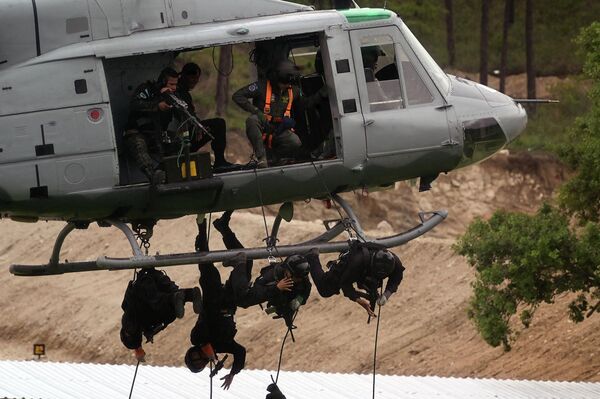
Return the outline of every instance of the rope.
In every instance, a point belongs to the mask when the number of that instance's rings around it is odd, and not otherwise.
[[[233,48],[232,44],[231,46],[230,44],[230,49],[231,65],[230,70],[226,73],[220,70],[220,68],[216,65],[215,56],[215,47],[212,48],[212,59],[213,65],[216,71],[222,76],[226,77],[230,76],[234,67]],[[224,46],[220,47],[220,51],[222,51]]]
[[[277,371],[275,380],[274,381],[271,375],[271,377],[272,381],[276,384],[277,384],[280,372],[281,366],[284,347],[287,338],[291,331],[291,327],[288,327],[281,346],[279,356]],[[297,315],[298,311],[296,311],[292,319],[292,325]]]
[[[381,305],[378,304],[378,309],[376,329],[374,348],[373,364],[373,368],[372,397],[374,399],[375,397],[376,372],[377,349],[380,322],[381,316],[380,318],[381,310]],[[380,298],[381,296],[383,291],[383,287],[381,287],[380,290]]]
[[[265,214],[261,188],[259,178],[258,180],[257,168],[254,168],[255,180],[257,184],[257,188],[259,197],[263,219],[265,231],[267,238],[269,235],[268,228]]]
[[[209,398],[212,399],[213,397],[213,377],[212,373],[213,367],[213,363],[214,362],[210,361],[210,381],[210,391]]]
[[[134,386],[138,370],[140,362],[138,359],[136,366],[134,375],[130,391],[129,395],[129,399],[131,399]]]
[[[264,208],[264,204],[262,194],[262,192],[259,179],[258,178],[257,169],[255,166],[254,170],[255,178],[257,185],[258,192],[261,208],[266,236],[265,240],[267,243],[267,250],[271,255],[271,251],[273,248],[282,262],[282,258],[279,254],[276,244],[276,240],[273,244],[272,249],[268,244],[269,237],[270,237]]]

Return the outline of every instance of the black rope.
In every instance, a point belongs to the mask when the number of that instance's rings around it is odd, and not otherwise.
[[[138,360],[136,366],[134,375],[130,391],[129,395],[129,399],[131,399],[134,386],[138,370],[140,362],[140,360]]]
[[[259,179],[258,180],[257,168],[254,168],[255,180],[257,184],[257,188],[259,197],[263,219],[265,231],[268,238],[269,234],[264,207],[262,195],[262,192]]]
[[[216,71],[222,76],[226,77],[230,76],[233,70],[234,66],[233,49],[233,45],[229,45],[230,47],[231,66],[229,71],[226,73],[220,70],[220,69],[217,65],[215,59],[215,47],[212,48],[212,59],[213,65]],[[227,46],[225,45],[220,48],[221,51],[223,51],[223,47]]]
[[[375,397],[375,393],[376,373],[376,369],[377,351],[378,337],[380,321],[381,317],[380,318],[381,310],[381,306],[378,302],[378,309],[376,329],[374,349],[373,363],[373,367],[372,398],[374,399]],[[382,294],[384,288],[380,288],[380,299]]]
[[[257,168],[255,166],[254,170],[255,178],[257,184],[257,188],[260,202],[266,236],[267,249],[271,255],[271,246],[269,246],[269,240],[270,236],[266,219],[266,213],[265,215],[264,205],[260,183],[257,172]],[[280,259],[281,262],[283,258],[279,255],[278,250],[276,244],[276,240],[273,243],[272,249],[274,249],[277,255]]]
[[[213,374],[212,372],[213,368],[213,364],[212,359],[209,364],[210,366],[210,389],[209,398],[212,399],[213,397]]]
[[[271,377],[272,381],[276,384],[277,384],[280,372],[281,366],[284,347],[286,341],[288,336],[291,332],[291,327],[288,326],[287,330],[281,345],[279,356],[277,371],[275,380],[274,381],[271,375]],[[298,311],[296,311],[292,319],[292,326],[297,315]]]

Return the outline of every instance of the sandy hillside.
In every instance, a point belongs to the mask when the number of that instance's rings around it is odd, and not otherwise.
[[[368,194],[346,194],[361,217],[369,234],[384,235],[414,225],[418,210],[449,209],[450,217],[430,234],[396,250],[408,269],[398,292],[382,310],[379,355],[379,372],[394,374],[434,375],[600,381],[600,338],[597,333],[600,323],[598,317],[577,325],[567,321],[564,305],[569,298],[561,298],[556,306],[541,308],[530,329],[524,332],[511,353],[485,345],[468,320],[465,311],[470,293],[471,270],[463,259],[453,254],[450,246],[475,216],[490,216],[494,209],[531,210],[552,193],[553,187],[564,178],[564,172],[553,159],[501,154],[485,163],[440,177],[430,193],[419,194],[411,182],[398,183],[394,190]],[[0,359],[30,359],[33,342],[46,342],[49,361],[132,363],[131,354],[121,346],[118,335],[121,297],[132,272],[98,272],[36,278],[18,278],[7,273],[9,263],[47,262],[56,233],[62,228],[60,223],[21,224],[0,219],[0,285],[0,302],[3,316],[0,328]],[[375,323],[367,325],[364,310],[340,296],[325,300],[314,293],[297,318],[296,342],[286,346],[283,369],[349,372],[370,372]],[[248,348],[247,367],[275,369],[280,343],[285,331],[282,320],[272,320],[258,308],[238,312],[238,340]],[[113,229],[93,227],[68,237],[62,259],[90,259],[102,254],[126,256],[129,252],[125,241]],[[180,365],[194,320],[190,307],[185,318],[174,323],[147,348],[151,364]],[[296,204],[296,221],[281,228],[282,243],[303,240],[321,231],[321,220],[336,217],[335,211],[324,208],[320,201]],[[159,222],[151,251],[167,252],[192,250],[195,233],[194,217]],[[232,224],[245,246],[258,246],[264,235],[260,209],[234,213]],[[182,286],[191,286],[197,282],[197,269],[191,266],[168,268],[169,275]],[[214,234],[211,239],[211,248],[223,248]]]

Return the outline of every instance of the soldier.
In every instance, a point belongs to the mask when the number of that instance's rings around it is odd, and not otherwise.
[[[328,297],[339,294],[340,289],[344,295],[364,308],[371,317],[375,317],[374,309],[376,304],[383,306],[394,292],[396,292],[399,285],[402,280],[404,268],[397,256],[384,248],[374,244],[366,244],[355,241],[351,245],[350,250],[335,261],[328,262],[328,270],[324,271],[319,260],[319,254],[317,249],[312,249],[306,257],[310,265],[310,274],[319,293],[322,297]],[[380,296],[377,290],[382,286],[384,278],[388,278],[385,290]],[[354,283],[361,291],[357,291],[354,287]]]
[[[136,88],[130,103],[130,111],[124,138],[127,153],[138,165],[153,185],[164,183],[166,179],[165,172],[156,166],[162,161],[163,154],[162,137],[173,117],[172,107],[161,95],[166,92],[173,93],[177,90],[178,73],[171,68],[165,68],[161,72],[156,82],[147,82]]]
[[[214,168],[224,170],[232,169],[235,165],[226,161],[224,155],[226,147],[226,122],[221,118],[203,119],[200,123],[207,128],[214,137],[214,139],[200,131],[196,129],[191,145],[191,151],[195,152],[207,143],[212,140],[211,145],[215,157]],[[190,92],[196,87],[201,75],[201,69],[196,63],[187,63],[182,69],[180,74],[176,92],[176,95],[187,103],[189,112],[195,116],[195,107]]]
[[[297,84],[300,74],[298,69],[290,60],[283,60],[272,70],[267,74],[268,79],[262,79],[238,90],[233,95],[233,101],[243,109],[252,114],[246,121],[246,133],[251,143],[260,169],[268,166],[266,149],[272,150],[272,155],[276,161],[281,158],[298,158],[298,151],[302,145],[300,139],[294,131],[295,122],[292,118],[292,107],[295,101],[302,101],[306,107],[311,107],[323,97],[327,95],[326,88],[318,92],[313,96],[305,98]]]
[[[120,333],[121,340],[125,347],[134,350],[135,357],[140,361],[145,361],[145,352],[142,346],[142,335],[146,337],[147,342],[152,342],[155,335],[164,329],[177,318],[184,318],[184,302],[193,302],[195,312],[199,313],[201,306],[201,294],[199,288],[189,289],[181,289],[163,272],[150,267],[149,269],[143,269],[137,273],[135,279],[129,282],[121,307],[124,312],[122,319],[122,327]]]
[[[243,295],[248,287],[248,279],[246,258],[240,258],[224,264],[233,265],[234,269],[226,283],[222,284],[220,275],[213,263],[203,263],[198,265],[200,272],[200,285],[204,294],[203,309],[191,333],[190,339],[193,346],[188,349],[185,356],[185,363],[189,370],[195,373],[202,371],[209,361],[217,362],[217,353],[232,353],[234,358],[230,373],[221,378],[223,389],[229,389],[235,375],[243,369],[245,363],[246,349],[234,340],[237,332],[234,316],[236,309],[236,297],[238,292]],[[206,227],[206,220],[198,226],[200,230],[196,243],[196,250],[201,251],[209,251]],[[223,239],[226,246],[233,246],[240,245],[232,231],[231,235],[224,235]]]
[[[311,284],[308,277],[309,271],[309,264],[302,255],[291,255],[282,262],[271,264],[262,268],[259,275],[252,286],[248,283],[251,277],[252,260],[246,261],[245,257],[239,255],[229,262],[235,266],[230,279],[233,283],[233,297],[237,305],[245,308],[266,302],[270,313],[274,313],[283,318],[290,327],[293,316],[300,306],[305,304],[310,294]],[[213,225],[222,235],[227,249],[240,249],[244,247],[239,242],[230,228],[229,223],[232,211],[228,211],[223,214],[221,218],[214,221]],[[240,277],[234,278],[234,273]],[[246,280],[241,279],[245,274]]]
[[[233,355],[234,360],[229,374],[222,378],[223,382],[222,387],[228,390],[235,375],[243,369],[245,363],[246,349],[234,340],[237,332],[234,318],[236,307],[227,296],[218,271],[212,263],[199,264],[200,276],[200,283],[203,293],[203,310],[191,332],[190,339],[193,346],[188,349],[185,356],[185,363],[189,370],[195,373],[202,371],[209,361],[217,361],[217,353],[229,353]]]

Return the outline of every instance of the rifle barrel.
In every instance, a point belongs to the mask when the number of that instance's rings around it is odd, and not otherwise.
[[[541,104],[554,103],[558,103],[561,101],[554,99],[513,99],[514,102],[522,104]]]

